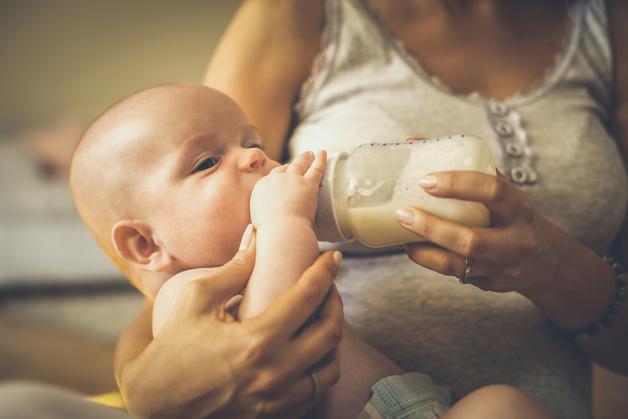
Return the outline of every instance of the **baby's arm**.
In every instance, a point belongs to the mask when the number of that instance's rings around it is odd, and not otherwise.
[[[326,153],[322,150],[315,157],[313,153],[302,154],[291,163],[275,169],[256,184],[251,199],[251,220],[256,229],[256,263],[239,310],[239,317],[244,318],[255,316],[263,311],[292,285],[313,262],[318,255],[318,244],[313,228],[319,186],[326,166]]]
[[[299,157],[289,165],[278,167],[256,184],[251,200],[251,213],[253,223],[256,227],[256,260],[255,267],[247,286],[246,295],[239,309],[238,317],[251,317],[264,311],[277,297],[288,289],[314,261],[318,255],[317,240],[312,228],[319,185],[325,169],[326,156],[323,151],[314,159],[313,153],[307,153]],[[170,315],[182,290],[188,283],[201,277],[213,268],[198,268],[184,271],[175,275],[163,284],[156,297],[153,312],[153,336],[157,335]]]
[[[322,152],[313,160],[313,155],[301,155],[287,167],[278,168],[256,184],[251,201],[251,217],[256,230],[256,263],[238,313],[241,318],[251,317],[262,312],[290,287],[318,255],[318,244],[313,229],[319,187],[326,164],[326,154]],[[383,377],[402,373],[401,369],[365,342],[345,325],[339,351],[350,356],[341,356],[341,377],[339,382],[320,400],[315,409],[308,414],[307,418],[343,419],[357,417],[371,396],[371,385]]]
[[[256,258],[254,270],[248,282],[244,297],[238,311],[238,318],[249,318],[261,313],[292,286],[318,255],[318,244],[313,229],[319,186],[326,166],[326,152],[320,152],[315,159],[312,153],[301,155],[289,165],[278,167],[256,184],[251,199],[251,220],[256,229]],[[342,378],[322,399],[308,417],[318,417],[330,419],[356,417],[371,396],[370,386],[382,377],[403,373],[398,367],[359,338],[351,329],[346,328],[339,348],[341,352],[352,355],[343,359],[341,366]],[[191,271],[185,271],[172,278],[162,287],[155,303],[154,326],[164,322],[178,295],[185,285],[200,275]]]

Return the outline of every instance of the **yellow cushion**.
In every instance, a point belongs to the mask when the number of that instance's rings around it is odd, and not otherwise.
[[[112,407],[126,410],[126,407],[120,393],[117,391],[112,391],[114,392],[105,393],[93,396],[87,397],[87,400],[104,405]]]

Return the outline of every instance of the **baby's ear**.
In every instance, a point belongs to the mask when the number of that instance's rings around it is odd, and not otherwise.
[[[114,248],[118,255],[130,265],[145,271],[158,272],[168,271],[173,266],[173,259],[166,249],[160,245],[154,236],[152,229],[144,222],[133,220],[120,220],[112,227],[112,240]]]

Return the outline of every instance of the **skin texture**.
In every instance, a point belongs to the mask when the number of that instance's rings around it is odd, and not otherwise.
[[[251,197],[251,223],[255,228],[256,250],[256,263],[237,311],[237,319],[243,320],[256,317],[273,305],[298,279],[305,269],[313,263],[319,253],[318,244],[313,228],[319,184],[325,170],[326,152],[319,152],[316,156],[310,152],[298,156],[289,164],[277,167],[255,184]],[[315,410],[308,413],[308,418],[344,419],[358,416],[371,396],[371,387],[382,377],[404,373],[399,367],[371,347],[345,325],[343,332],[343,338],[338,348],[339,354],[345,354],[341,363],[341,380],[329,393],[321,395]],[[187,285],[208,270],[204,268],[184,271],[167,280],[158,292],[153,309],[153,329],[156,336],[162,326],[177,327],[175,312]],[[296,365],[286,365],[292,375],[306,375],[307,371]],[[312,351],[321,357],[325,355],[312,345],[308,352]],[[217,175],[221,169],[217,168],[212,176]]]
[[[161,86],[140,92],[122,101],[96,121],[81,143],[73,161],[73,192],[84,218],[98,211],[85,178],[97,178],[102,192],[100,199],[112,200],[119,189],[131,191],[106,218],[100,215],[88,220],[96,234],[110,225],[111,247],[123,265],[132,271],[141,291],[150,298],[156,298],[153,309],[153,332],[158,337],[163,329],[185,327],[186,323],[176,313],[183,306],[190,306],[189,288],[199,287],[195,282],[211,275],[217,267],[225,264],[235,252],[245,227],[252,222],[256,230],[257,261],[243,294],[237,319],[246,320],[260,315],[293,285],[318,256],[318,245],[312,228],[319,185],[325,169],[326,153],[306,153],[287,165],[281,166],[264,156],[259,138],[237,106],[222,93],[199,86]],[[334,398],[334,407],[326,403],[325,417],[344,417],[348,412],[357,415],[370,396],[370,386],[383,376],[402,372],[392,362],[371,350],[363,356],[356,354],[343,364],[353,382],[340,388],[350,388],[351,392]],[[309,358],[321,359],[327,355],[317,343],[319,336],[306,334],[302,354]],[[223,369],[229,366],[219,362],[210,374],[219,379],[235,381],[242,373]],[[311,363],[283,365],[291,376],[306,376]],[[199,406],[199,412],[224,404],[226,400],[214,400],[212,405]],[[115,187],[111,187],[103,167],[114,172]],[[359,359],[366,367],[356,370],[352,359]],[[349,343],[353,347],[364,348],[366,343]],[[347,339],[354,342],[360,339],[352,333]],[[212,333],[196,336],[205,341]],[[166,366],[172,363],[158,361],[159,365]],[[227,358],[225,352],[220,351],[220,358]],[[270,390],[275,385],[263,382]],[[101,242],[109,238],[103,233]]]
[[[294,286],[277,300],[272,308],[250,320],[236,321],[226,308],[227,302],[242,292],[255,266],[255,242],[238,253],[240,237],[250,221],[249,202],[254,185],[277,164],[266,157],[259,147],[259,138],[237,106],[222,93],[200,86],[158,86],[138,93],[113,106],[90,127],[77,148],[72,164],[71,187],[79,212],[103,248],[130,276],[147,298],[146,307],[121,338],[116,353],[116,378],[130,412],[138,416],[203,417],[209,414],[219,417],[299,417],[311,406],[311,382],[305,371],[315,366],[321,390],[326,391],[339,378],[339,360],[336,351],[342,332],[342,305],[332,283],[340,261],[327,254],[309,263],[305,272],[296,276]],[[152,299],[163,282],[172,275],[197,266],[220,266],[212,270],[198,271],[198,276],[181,291],[175,311],[156,340],[151,338]],[[303,325],[316,310],[320,320]],[[200,365],[209,373],[198,374]]]
[[[115,360],[115,376],[129,412],[136,417],[197,418],[210,416],[218,418],[300,418],[312,405],[311,399],[312,389],[309,377],[302,372],[315,365],[321,391],[327,391],[339,378],[339,359],[335,350],[342,334],[342,304],[332,283],[339,267],[331,252],[322,255],[300,278],[295,285],[277,300],[265,313],[252,319],[237,321],[225,310],[226,302],[241,291],[250,277],[255,261],[255,243],[237,254],[231,261],[204,277],[198,279],[184,289],[170,322],[166,324],[157,338],[152,339],[151,326],[152,302],[147,299],[145,307],[119,340]],[[319,320],[303,325],[314,312],[318,312]],[[163,368],[169,364],[177,367]]]
[[[472,270],[473,284],[487,290],[519,291],[537,305],[548,318],[561,328],[573,330],[590,323],[604,312],[614,290],[614,275],[611,269],[593,252],[534,210],[524,195],[513,185],[503,179],[460,173],[442,175],[443,179],[429,192],[442,196],[474,200],[485,203],[491,210],[495,224],[487,231],[449,224],[411,207],[417,221],[406,227],[434,241],[434,245],[408,246],[407,255],[417,263],[442,273],[460,275],[464,270],[464,256],[477,257]],[[445,2],[433,0],[374,0],[370,3],[377,11],[384,28],[395,35],[432,75],[436,76],[457,93],[476,91],[485,97],[503,99],[534,86],[560,49],[567,25],[564,2],[534,1],[528,2],[485,0],[473,2],[458,0]],[[320,36],[324,24],[323,1],[270,0],[250,0],[243,3],[211,59],[204,83],[227,93],[238,102],[265,139],[271,157],[279,158],[284,148],[293,106],[298,97],[301,85],[309,75],[320,44]],[[628,31],[622,23],[628,14],[626,2],[609,0],[607,4],[614,58],[613,100],[611,125],[625,161],[628,161],[628,104],[628,64],[624,50],[618,47],[628,42]],[[608,328],[581,346],[592,359],[614,370],[628,373],[628,310],[623,309]],[[625,264],[628,260],[628,224],[625,220],[617,245],[617,258]],[[524,280],[530,274],[536,275],[533,284]],[[467,62],[475,63],[470,70]]]
[[[427,68],[457,92],[477,91],[486,97],[503,98],[528,88],[547,67],[547,57],[555,54],[563,36],[564,18],[554,2],[502,2],[487,0],[478,2],[418,0],[392,1],[373,1],[383,19],[385,26],[397,35]],[[282,153],[290,122],[292,108],[302,83],[309,75],[313,61],[319,49],[320,34],[324,23],[322,0],[249,0],[244,2],[212,58],[205,81],[209,85],[219,88],[237,101],[264,138],[269,155],[278,160]],[[589,322],[608,304],[612,285],[612,273],[596,256],[554,225],[542,224],[547,230],[538,235],[540,213],[526,219],[524,201],[517,196],[516,188],[507,185],[511,212],[501,229],[508,234],[525,230],[528,241],[522,243],[517,236],[512,235],[509,259],[521,253],[529,263],[548,273],[525,293],[546,315],[560,326],[570,329]],[[625,22],[627,6],[623,1],[608,1],[611,39],[614,52],[615,74],[613,85],[612,125],[624,158],[628,157],[628,108],[626,98],[628,94],[626,54],[617,46],[628,43],[628,30],[617,22]],[[622,310],[611,326],[583,346],[593,359],[619,371],[628,371],[627,310]],[[457,274],[462,270],[462,254],[441,246],[441,251],[430,254],[419,262],[428,266],[451,266]],[[517,267],[486,263],[482,271],[473,271],[475,278],[490,278],[494,284],[506,277],[503,272],[510,272],[508,283],[517,285]],[[149,329],[139,323],[121,341],[121,348],[128,344],[139,350],[147,344],[132,338]],[[619,242],[618,259],[628,262],[628,230],[625,224]],[[484,60],[475,60],[473,77],[458,70],[481,51]],[[489,190],[495,179],[481,178],[462,182],[467,185],[476,182],[480,191]],[[430,53],[429,43],[435,40],[459,46]],[[421,38],[394,31],[405,26],[426,31]],[[122,356],[121,365],[132,371],[143,363]],[[518,40],[518,55],[504,54],[513,40]],[[468,230],[455,230],[461,244],[468,240]],[[538,250],[546,247],[554,252],[549,258],[540,256]],[[137,376],[130,371],[125,382],[130,382]],[[554,272],[558,281],[545,281]],[[495,243],[486,243],[484,249],[495,248]],[[441,193],[456,194],[453,190],[441,189]],[[431,25],[418,25],[420,17]],[[517,19],[524,13],[530,18]],[[511,40],[500,45],[497,40]],[[409,248],[409,257],[416,257]],[[495,256],[485,256],[489,262]],[[421,45],[420,39],[430,40]]]
[[[254,184],[278,164],[265,156],[258,135],[234,102],[221,93],[197,86],[162,86],[141,92],[117,104],[102,116],[90,127],[77,149],[73,160],[71,182],[74,199],[82,217],[106,252],[130,272],[140,290],[151,297],[168,277],[189,268],[221,266],[235,254],[242,234],[250,221],[249,202]]]
[[[320,151],[316,156],[310,152],[297,157],[289,164],[275,168],[255,185],[251,198],[251,220],[256,229],[259,256],[239,311],[240,316],[245,318],[254,316],[264,311],[280,295],[288,289],[299,276],[315,259],[319,252],[316,237],[313,229],[319,186],[326,166],[326,153]]]
[[[464,398],[451,408],[443,418],[448,419],[487,418],[512,419],[524,419],[528,418],[547,419],[551,419],[552,416],[547,412],[543,406],[531,399],[522,391],[506,385],[490,385],[475,391]]]
[[[337,350],[332,349],[340,338],[343,328],[326,321],[325,328],[307,328],[298,334],[298,347],[290,342],[305,320],[303,307],[295,307],[287,290],[296,288],[304,296],[300,278],[317,257],[318,245],[312,228],[319,185],[325,169],[326,153],[304,153],[288,165],[280,166],[266,158],[252,129],[236,105],[225,96],[213,90],[196,86],[163,86],[141,92],[116,105],[93,125],[80,145],[73,163],[73,192],[85,218],[98,209],[92,196],[95,178],[100,182],[101,199],[112,200],[119,188],[132,191],[109,212],[89,219],[97,235],[103,222],[112,229],[110,245],[118,257],[135,273],[142,291],[153,298],[156,285],[160,288],[152,308],[154,341],[145,335],[134,336],[151,342],[142,352],[136,352],[141,346],[124,341],[116,358],[119,385],[132,413],[144,416],[229,417],[302,415],[311,403],[311,384],[307,372],[316,370],[323,393],[338,380]],[[371,395],[370,386],[383,377],[403,372],[395,365],[349,331],[338,349],[350,356],[341,364],[345,379],[307,417],[344,418],[357,416]],[[224,250],[233,248],[233,231],[251,220],[257,232],[245,234],[235,257],[224,262]],[[337,320],[334,304],[325,304],[319,316]],[[237,322],[229,302],[243,292]],[[277,310],[268,310],[275,305],[293,310],[289,318],[277,317]],[[320,293],[309,295],[314,304],[304,308],[309,313],[320,304]],[[115,188],[110,188],[104,169],[114,171]],[[152,365],[140,373],[133,369],[137,365]],[[205,373],[192,370],[202,365],[210,369]],[[197,266],[217,265],[221,267],[188,269]],[[163,276],[176,273],[161,286]],[[260,319],[275,319],[275,323],[260,323]],[[177,389],[164,394],[162,389]]]

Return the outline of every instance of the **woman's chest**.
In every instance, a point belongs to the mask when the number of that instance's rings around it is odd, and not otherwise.
[[[364,142],[398,141],[409,135],[439,136],[463,132],[475,134],[486,139],[497,160],[500,171],[512,179],[515,170],[522,171],[531,178],[518,183],[539,211],[584,243],[602,253],[623,221],[627,195],[626,174],[614,140],[609,136],[598,109],[593,107],[584,89],[566,92],[561,90],[527,105],[495,109],[489,104],[473,101],[444,99],[420,84],[416,89],[401,86],[398,90],[389,88],[379,93],[377,89],[368,89],[353,95],[349,103],[339,102],[309,121],[304,121],[291,140],[294,154],[317,147],[333,151],[349,151]],[[522,145],[521,138],[525,138],[526,152],[516,152],[515,145]]]
[[[541,5],[534,1],[513,6],[507,12],[486,6],[492,2],[475,2],[481,6],[452,10],[437,7],[411,10],[404,1],[375,0],[370,2],[382,29],[400,42],[411,57],[415,59],[428,74],[437,78],[452,91],[458,94],[477,92],[486,97],[503,100],[534,87],[553,66],[562,49],[569,34],[570,26],[566,8],[562,2],[545,2]]]

